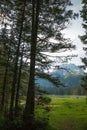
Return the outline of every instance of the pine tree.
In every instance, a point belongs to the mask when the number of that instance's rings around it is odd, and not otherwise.
[[[18,116],[19,108],[19,95],[21,84],[21,80],[22,70],[23,60],[23,56],[24,46],[23,49],[21,51],[21,57],[20,61],[19,70],[17,82],[17,87],[16,90],[17,88],[16,92],[15,103],[15,116]]]
[[[24,112],[24,120],[27,121],[29,120],[31,124],[34,117],[34,108],[35,102],[34,104],[35,92],[35,73],[38,69],[40,71],[39,67],[44,68],[51,63],[51,62],[46,55],[42,53],[43,51],[46,52],[53,52],[58,51],[61,49],[69,49],[71,46],[72,45],[66,42],[68,42],[67,39],[63,38],[62,33],[61,31],[66,28],[66,23],[70,21],[68,20],[74,16],[72,11],[70,10],[66,10],[66,7],[71,5],[71,2],[68,0],[48,1],[41,1],[41,2],[38,0],[32,0],[32,31],[31,38],[30,63],[30,71],[28,88],[26,104]],[[54,38],[53,37],[59,42],[56,43],[50,42],[50,38]],[[36,68],[35,70],[35,66],[38,66],[37,70]]]
[[[33,123],[34,112],[34,108],[35,102],[34,104],[35,94],[35,85],[34,80],[35,76],[34,78],[35,74],[35,62],[36,54],[37,38],[38,26],[39,20],[39,16],[40,4],[41,4],[39,0],[35,1],[36,0],[32,0],[32,27],[31,42],[31,49],[30,53],[31,51],[30,58],[30,72],[29,81],[28,88],[27,97],[26,104],[24,112],[24,120],[27,121],[29,120],[31,124],[32,123]],[[31,126],[32,128],[32,125]]]
[[[8,80],[9,82],[8,78],[9,80],[8,73],[9,66],[10,62],[9,64],[10,56],[10,47],[11,47],[9,38],[8,34],[9,30],[7,28],[8,25],[5,21],[5,15],[3,18],[4,19],[2,24],[3,28],[1,30],[0,38],[1,44],[0,49],[1,47],[1,56],[0,54],[1,58],[1,62],[2,62],[0,65],[3,69],[4,67],[4,72],[3,70],[4,74],[2,75],[3,79],[2,88],[1,103],[1,110],[5,111],[4,110],[4,108],[6,101],[6,92],[8,88]],[[2,19],[2,17],[0,18]]]
[[[84,48],[83,46],[83,49],[86,53],[87,56],[87,46],[86,48],[87,42],[87,1],[86,0],[82,0],[82,5],[81,16],[83,20],[83,21],[82,25],[85,31],[85,34],[81,36],[80,37],[80,38],[82,42],[85,46]],[[84,88],[86,96],[87,94],[87,75],[85,75],[82,79],[82,83],[83,81],[82,86]],[[82,59],[83,64],[84,63],[86,69],[87,67],[87,57],[86,57]],[[86,99],[87,99],[87,98],[86,97]]]
[[[14,71],[12,85],[11,96],[10,109],[9,114],[9,118],[12,119],[14,114],[13,112],[14,106],[15,97],[15,93],[17,78],[18,64],[19,55],[20,51],[20,47],[22,40],[21,42],[22,39],[23,25],[25,14],[25,12],[26,0],[24,0],[23,2],[22,0],[22,4],[20,1],[21,6],[20,4],[21,8],[19,11],[20,12],[19,15],[21,12],[21,19],[17,19],[20,20],[16,22],[18,23],[19,21],[19,33],[17,46],[16,53],[15,62],[14,67]]]

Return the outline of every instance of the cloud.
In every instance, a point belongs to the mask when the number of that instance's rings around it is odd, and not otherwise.
[[[79,37],[80,36],[84,34],[84,29],[82,27],[82,21],[83,23],[81,16],[80,18],[80,14],[79,17],[75,20],[73,20],[69,23],[71,24],[67,27],[68,28],[63,31],[64,35],[66,38],[70,38],[74,45],[76,45],[76,50],[74,50],[73,49],[72,54],[76,54],[79,56],[71,59],[73,60],[71,60],[70,63],[74,63],[78,65],[80,64],[84,64],[81,62],[81,58],[85,57],[85,52],[83,50],[83,45],[80,40]],[[82,8],[81,1],[82,0],[72,0],[73,6],[71,8],[75,13],[79,13],[79,15]],[[68,52],[68,54],[71,53],[69,51],[65,53],[67,54]]]

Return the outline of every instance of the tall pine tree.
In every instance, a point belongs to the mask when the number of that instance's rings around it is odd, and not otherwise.
[[[82,42],[85,46],[84,48],[83,46],[83,49],[86,53],[85,54],[87,55],[87,1],[86,0],[82,0],[82,7],[81,16],[83,20],[83,21],[82,25],[85,31],[85,34],[81,36],[80,37],[80,38]],[[84,88],[86,96],[87,96],[87,73],[86,76],[85,75],[82,79],[83,84],[82,82],[82,87]],[[83,64],[84,63],[86,69],[87,67],[87,56],[86,57],[82,59]]]
[[[66,50],[70,48],[71,46],[72,45],[68,43],[67,39],[63,38],[62,34],[62,30],[66,28],[66,23],[72,18],[74,18],[73,12],[71,10],[67,10],[66,6],[70,6],[72,5],[70,1],[71,0],[59,0],[53,1],[55,0],[50,1],[46,1],[32,0],[32,31],[31,38],[30,63],[30,72],[28,88],[26,103],[25,109],[24,112],[24,120],[26,121],[30,120],[28,121],[32,122],[34,115],[34,109],[35,101],[34,103],[35,93],[35,66],[39,66],[36,68],[38,68],[41,66],[45,67],[45,63],[48,64],[50,63],[50,61],[47,56],[42,53],[43,51],[46,52],[53,52],[58,51],[61,49],[66,49]],[[57,43],[50,42],[50,38],[53,38],[57,40]],[[40,69],[36,69],[39,70],[40,72]]]

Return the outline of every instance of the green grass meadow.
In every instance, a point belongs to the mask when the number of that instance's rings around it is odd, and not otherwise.
[[[41,106],[42,105],[38,106],[36,104],[36,107],[35,112],[37,121],[39,121],[38,130],[43,130],[44,127],[44,130],[87,130],[87,101],[85,97],[71,96],[47,96],[51,98],[51,100],[50,104]],[[6,125],[5,121],[2,115],[0,117],[0,128],[3,128],[4,125]],[[22,100],[21,108],[22,106],[24,109],[25,99],[26,98],[22,98],[23,102]],[[49,108],[48,111],[44,111],[43,107],[45,108]],[[20,122],[18,122],[15,120],[17,122],[13,122],[13,123],[20,124]]]
[[[51,109],[49,115],[49,128],[48,126],[47,130],[87,130],[87,106],[86,99],[82,97],[57,97],[53,96],[51,97],[52,101],[49,106],[51,107]]]

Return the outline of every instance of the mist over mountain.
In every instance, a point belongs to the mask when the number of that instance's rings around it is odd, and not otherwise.
[[[81,79],[84,74],[85,74],[82,68],[79,67],[74,64],[62,64],[60,67],[51,73],[53,77],[58,77],[63,84],[68,87],[71,87],[80,86],[81,82]],[[52,83],[47,80],[39,78],[37,78],[36,83],[40,85],[40,86],[45,88],[45,87],[49,88],[47,87],[54,87]]]

